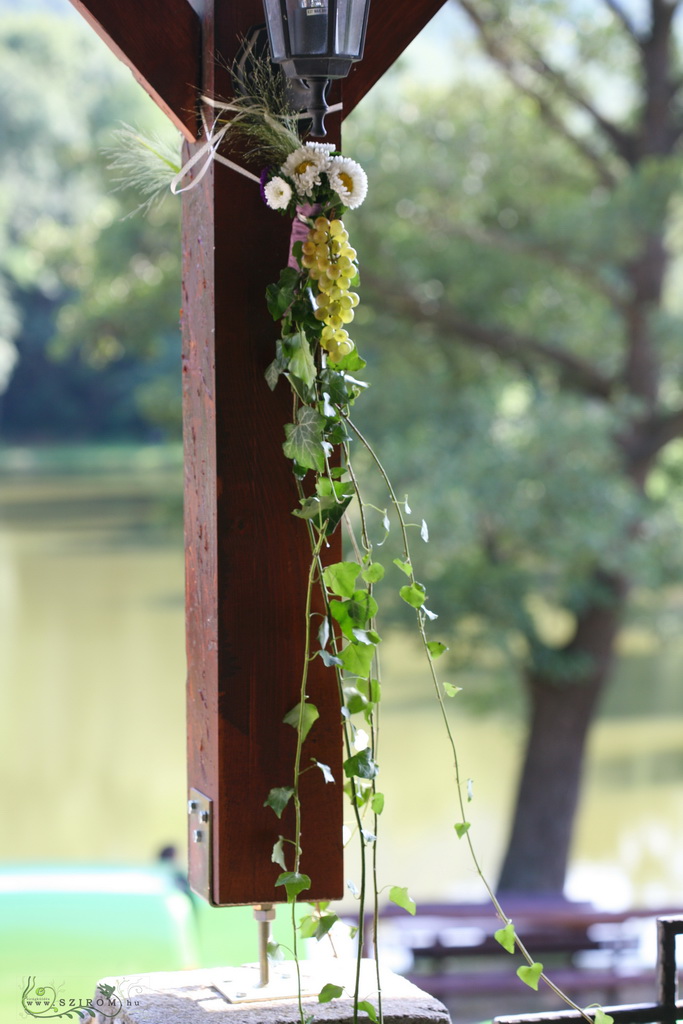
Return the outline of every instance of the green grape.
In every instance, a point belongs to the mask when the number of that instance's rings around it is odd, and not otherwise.
[[[330,264],[326,269],[326,274],[331,280],[335,280],[341,276],[341,270],[334,264]]]
[[[337,280],[337,286],[344,292],[348,292],[350,285],[351,279],[345,276],[340,276]]]
[[[352,309],[342,310],[340,314],[341,320],[342,318],[343,323],[349,323],[353,321],[355,315]]]
[[[348,293],[350,299],[352,303],[352,307],[356,307],[360,301],[357,293],[353,292]]]

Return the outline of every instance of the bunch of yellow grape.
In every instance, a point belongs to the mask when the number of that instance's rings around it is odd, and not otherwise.
[[[350,290],[351,282],[356,273],[356,251],[349,245],[348,234],[341,220],[337,219],[331,221],[320,215],[315,221],[302,248],[302,265],[308,270],[309,278],[317,283],[315,318],[324,323],[321,336],[321,343],[332,363],[338,362],[353,350],[354,344],[345,328],[354,318],[354,309],[359,301],[358,295]]]

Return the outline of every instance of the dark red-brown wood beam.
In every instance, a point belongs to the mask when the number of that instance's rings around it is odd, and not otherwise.
[[[70,0],[74,6],[120,59],[130,68],[135,78],[168,116],[189,141],[195,139],[198,133],[197,111],[201,85],[201,20],[187,0]]]
[[[444,5],[447,0],[371,0],[364,56],[363,60],[353,65],[350,75],[343,83],[344,118],[351,112],[432,18]]]
[[[284,380],[272,393],[264,380],[265,369],[274,356],[277,328],[266,311],[263,293],[287,262],[290,221],[265,207],[258,184],[215,164],[198,186],[184,196],[184,240],[183,349],[186,523],[189,784],[213,800],[213,902],[220,905],[284,900],[284,890],[273,888],[279,869],[270,859],[278,834],[294,838],[292,815],[287,811],[280,822],[263,804],[271,787],[291,785],[296,732],[281,719],[297,702],[304,658],[306,581],[310,559],[309,539],[303,522],[290,514],[299,502],[290,465],[282,453],[283,427],[292,418],[292,398]],[[337,784],[326,784],[318,768],[303,775],[303,870],[313,878],[313,888],[305,897],[336,898],[343,893],[342,836],[342,787],[340,713],[334,673],[315,658],[310,667],[309,697],[322,714],[305,741],[305,765],[312,756],[331,766]],[[206,89],[219,96],[230,92],[221,67],[234,55],[240,37],[263,18],[260,0],[243,0],[239,3],[216,3],[215,23],[206,3]],[[341,556],[337,538],[327,556],[334,561]],[[222,55],[221,65],[213,64],[213,53]]]

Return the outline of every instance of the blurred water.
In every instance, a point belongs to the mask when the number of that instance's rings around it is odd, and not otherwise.
[[[21,459],[0,475],[0,783],[11,804],[10,826],[3,828],[1,859],[148,862],[166,843],[185,844],[185,787],[183,553],[179,519],[180,463],[148,452],[119,456],[105,472],[99,458],[89,472],[21,472]],[[660,905],[683,898],[683,714],[602,718],[594,731],[569,880],[570,895],[606,905]],[[452,824],[455,816],[449,757],[421,667],[407,638],[398,636],[384,640],[385,677],[380,758],[382,788],[387,796],[380,849],[382,883],[407,885],[417,898],[468,900],[483,897]],[[453,701],[454,724],[464,775],[473,778],[472,831],[487,873],[495,877],[505,841],[522,739],[521,724],[504,716],[464,716]]]

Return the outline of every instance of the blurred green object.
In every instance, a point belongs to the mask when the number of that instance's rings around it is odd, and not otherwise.
[[[0,946],[2,965],[0,980],[0,1019],[8,1024],[27,1020],[20,999],[30,977],[36,987],[53,986],[61,997],[85,1001],[93,995],[96,982],[101,978],[208,966],[235,965],[258,960],[257,927],[251,907],[213,908],[185,889],[182,876],[167,865],[136,867],[48,864],[24,866],[5,865],[0,871]],[[287,910],[273,926],[273,937],[286,944],[291,931]]]

